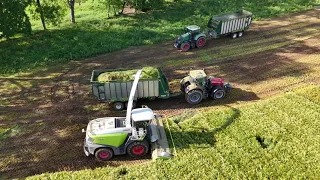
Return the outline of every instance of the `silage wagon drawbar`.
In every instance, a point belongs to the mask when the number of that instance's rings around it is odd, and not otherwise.
[[[202,70],[191,70],[187,76],[181,79],[180,83],[180,87],[181,93],[177,93],[173,94],[169,92],[169,87],[167,78],[160,68],[156,68],[158,72],[157,79],[156,77],[144,79],[145,78],[140,78],[134,98],[135,102],[136,101],[143,98],[152,99],[160,98],[161,99],[165,99],[183,94],[185,97],[186,102],[192,105],[195,105],[199,103],[204,99],[210,98],[216,100],[223,99],[228,91],[232,88],[230,84],[225,82],[224,79],[215,77],[209,76]],[[116,110],[123,110],[126,106],[129,96],[130,90],[133,84],[133,80],[110,80],[103,82],[98,82],[98,76],[104,73],[121,72],[128,71],[126,68],[121,70],[93,70],[91,78],[92,92],[94,96],[98,98],[100,101],[112,104],[113,108]]]
[[[184,34],[180,35],[174,44],[174,48],[179,48],[183,51],[187,51],[194,47],[200,48],[205,46],[207,40],[214,38],[218,38],[222,36],[229,36],[234,39],[240,37],[244,36],[244,31],[250,27],[252,20],[252,13],[246,10],[242,10],[235,13],[225,14],[211,17],[208,22],[206,31],[202,32],[200,27],[196,25],[191,25],[184,28],[185,32]]]

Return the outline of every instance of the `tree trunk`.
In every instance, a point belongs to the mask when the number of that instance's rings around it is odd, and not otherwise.
[[[40,0],[36,0],[40,15],[41,22],[42,22],[43,29],[46,30],[45,18],[44,17],[43,10],[40,3]]]
[[[109,19],[110,15],[109,17],[111,3],[112,2],[108,1],[108,12],[107,16]]]
[[[123,14],[124,9],[126,4],[126,2],[125,0],[122,6],[122,9],[120,13],[121,14]]]
[[[75,0],[69,0],[68,4],[69,3],[70,12],[71,14],[70,13],[71,17],[71,21],[74,25],[75,21],[74,8]]]

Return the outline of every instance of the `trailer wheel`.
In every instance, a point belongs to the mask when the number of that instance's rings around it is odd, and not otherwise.
[[[138,158],[145,156],[148,153],[149,149],[149,144],[145,140],[143,141],[136,141],[130,144],[127,149],[127,152],[131,157]]]
[[[136,108],[137,104],[136,101],[133,101],[132,107],[133,109]],[[127,109],[128,105],[128,102],[125,102],[125,106]]]
[[[212,96],[215,100],[223,99],[224,98],[226,93],[224,89],[223,88],[219,88],[215,90],[214,89]]]
[[[113,151],[111,149],[107,148],[102,148],[98,149],[95,153],[95,156],[97,160],[102,161],[106,161],[110,160],[113,156]]]
[[[231,38],[233,39],[237,38],[238,34],[236,33],[231,33]]]
[[[239,31],[241,32],[238,32],[238,37],[242,37],[243,35],[243,31]]]
[[[181,44],[181,47],[180,47],[183,52],[185,52],[189,50],[191,46],[189,42],[185,42]]]
[[[113,108],[118,111],[125,109],[124,108],[124,103],[122,102],[114,102],[113,104]]]
[[[196,46],[199,48],[203,47],[205,45],[206,41],[204,37],[201,37],[197,39]]]
[[[194,105],[199,103],[201,102],[203,97],[203,93],[199,90],[193,90],[185,94],[186,101],[190,104]]]

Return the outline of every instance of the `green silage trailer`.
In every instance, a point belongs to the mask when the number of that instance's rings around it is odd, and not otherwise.
[[[103,73],[108,72],[117,72],[126,71],[129,69],[124,69],[120,70],[119,69],[115,70],[93,70],[92,73],[90,83],[91,83],[93,95],[103,102],[111,103],[114,109],[119,110],[124,109],[129,98],[129,96],[133,82],[133,80],[123,80],[125,81],[113,80],[102,82],[98,81],[98,76]],[[168,81],[166,77],[158,67],[158,78],[149,78],[145,79],[141,78],[139,81],[137,89],[135,96],[135,100],[143,98],[150,98],[148,99],[160,98],[164,99],[170,97]]]

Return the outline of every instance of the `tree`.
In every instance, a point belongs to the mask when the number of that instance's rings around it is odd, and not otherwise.
[[[76,20],[75,22],[75,4],[76,0],[67,0],[67,4],[70,10],[71,19],[71,23],[75,24]],[[77,3],[78,1],[80,7],[81,3],[88,1],[86,0],[77,0]]]
[[[68,0],[68,5],[70,9],[71,21],[74,25],[75,22],[75,18],[74,11],[75,0]]]
[[[31,33],[31,25],[29,19],[29,18],[25,12],[26,7],[31,3],[31,0],[1,0],[0,3],[0,38],[4,37],[8,39],[12,36],[18,33],[22,33],[29,34]]]
[[[47,22],[49,24],[56,25],[61,22],[61,21],[65,14],[65,10],[64,1],[58,0],[32,0],[31,6],[27,8],[30,13],[32,18],[36,20],[40,19],[42,23],[43,29],[46,30],[46,26]]]
[[[116,15],[119,13],[121,13],[123,12],[124,5],[125,7],[126,0],[99,0],[99,2],[100,2],[106,6],[107,8],[107,16],[108,18],[110,17],[111,7],[113,10],[114,15]],[[121,12],[120,11],[121,9]]]
[[[36,0],[37,5],[40,16],[40,17],[44,30],[46,30],[46,26],[45,21],[43,9],[41,6],[40,0]]]

